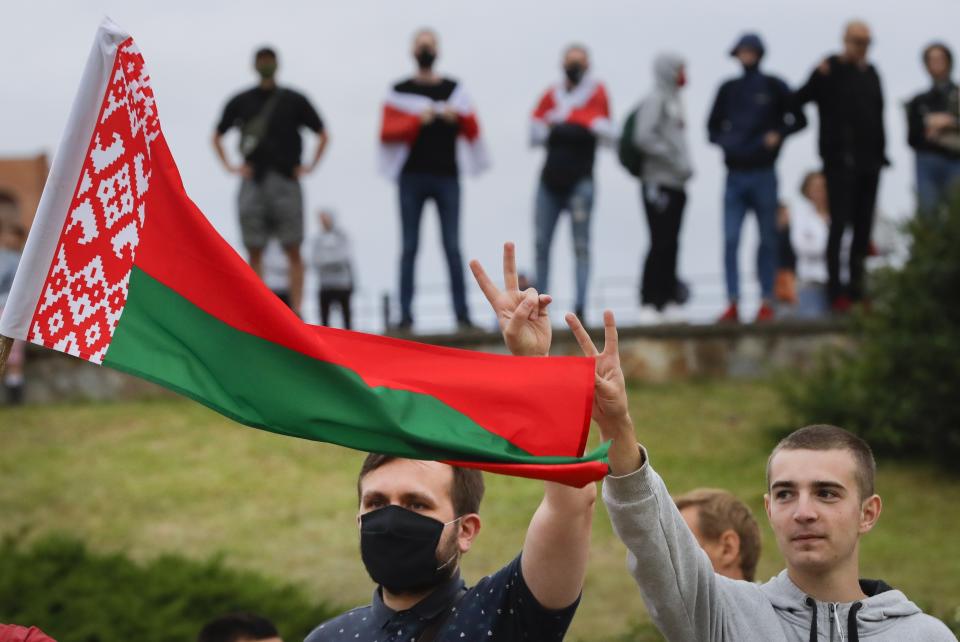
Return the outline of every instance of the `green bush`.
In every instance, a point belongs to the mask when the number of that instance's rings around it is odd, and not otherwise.
[[[834,423],[862,435],[878,453],[937,461],[956,470],[960,459],[960,198],[939,218],[914,220],[908,228],[912,243],[911,256],[903,268],[876,274],[870,309],[853,316],[855,347],[825,356],[818,369],[786,389],[786,402],[800,423]]]
[[[83,542],[66,535],[50,535],[27,547],[17,538],[5,538],[0,546],[0,622],[38,626],[60,642],[187,642],[195,639],[203,623],[228,611],[243,610],[256,612],[272,620],[286,640],[301,640],[314,626],[339,612],[327,605],[311,603],[299,586],[278,583],[257,574],[229,569],[216,557],[203,561],[194,561],[173,555],[164,555],[141,565],[122,555],[93,553]]]

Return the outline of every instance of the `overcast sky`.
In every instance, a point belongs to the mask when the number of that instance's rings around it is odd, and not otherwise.
[[[855,16],[869,21],[875,33],[871,58],[880,70],[887,102],[888,155],[895,165],[883,174],[879,207],[891,216],[905,216],[913,206],[913,157],[906,145],[902,101],[929,84],[918,59],[922,46],[939,38],[960,49],[947,28],[960,24],[960,1],[918,0],[908,3],[868,0],[786,2],[767,0],[640,2],[633,1],[465,2],[434,0],[323,2],[253,2],[244,0],[189,2],[54,1],[6,2],[0,36],[6,63],[0,93],[0,156],[55,151],[97,24],[107,14],[134,36],[152,74],[163,129],[191,196],[229,242],[239,248],[235,211],[236,179],[219,168],[208,139],[228,96],[256,82],[251,67],[252,50],[269,43],[280,51],[280,82],[302,91],[314,102],[328,126],[332,141],[321,167],[304,182],[311,230],[316,207],[332,206],[353,239],[366,328],[377,321],[374,307],[381,291],[394,292],[399,243],[396,187],[375,173],[376,145],[381,100],[390,83],[412,71],[408,42],[415,28],[430,25],[442,35],[438,70],[462,80],[474,99],[494,165],[482,178],[464,180],[461,227],[464,258],[476,257],[498,271],[500,244],[509,238],[518,242],[521,267],[532,268],[532,203],[543,152],[527,147],[528,114],[544,88],[559,76],[560,51],[567,42],[583,42],[590,48],[594,74],[606,83],[617,123],[652,85],[651,60],[659,50],[675,50],[687,58],[690,83],[685,93],[689,139],[696,168],[682,230],[680,271],[694,282],[696,319],[721,312],[721,197],[724,172],[720,152],[706,142],[705,121],[717,84],[740,71],[727,51],[742,30],[758,30],[768,45],[763,67],[796,87],[823,56],[838,49],[843,22]],[[619,168],[612,150],[600,150],[596,169],[597,197],[593,221],[593,305],[614,305],[628,321],[633,312],[640,257],[649,242],[635,182]],[[417,312],[425,327],[448,323],[450,317],[436,217],[431,207],[425,217],[416,277],[424,290]],[[817,166],[815,112],[810,106],[811,126],[787,142],[779,167],[782,198],[795,202],[801,173]],[[561,306],[572,298],[572,254],[568,223],[564,219],[555,238],[552,282]],[[756,236],[752,221],[746,228],[740,263],[751,274]],[[476,321],[485,319],[478,290],[470,284]]]

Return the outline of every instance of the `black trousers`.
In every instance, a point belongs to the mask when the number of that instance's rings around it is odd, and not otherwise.
[[[866,171],[852,169],[827,167],[825,171],[831,220],[827,249],[828,285],[828,296],[831,302],[842,296],[846,296],[852,301],[861,301],[864,295],[865,262],[870,246],[879,180],[879,169]],[[847,284],[842,283],[840,258],[843,235],[848,227],[852,228],[852,238],[849,257],[849,280]]]
[[[352,289],[325,289],[321,288],[319,294],[319,303],[321,319],[321,325],[328,326],[331,307],[334,303],[338,304],[342,313],[344,328],[351,329],[351,311],[350,298],[352,293]]]
[[[678,240],[686,198],[685,190],[646,184],[642,189],[643,199],[650,235],[650,247],[644,263],[641,290],[641,302],[645,305],[652,305],[661,310],[668,302],[675,300],[677,293],[677,270]]]

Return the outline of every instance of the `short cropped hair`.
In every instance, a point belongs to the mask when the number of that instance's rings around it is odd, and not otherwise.
[[[587,47],[583,44],[579,42],[575,42],[567,45],[564,49],[564,57],[568,54],[573,51],[578,51],[582,53],[589,58],[589,51]]]
[[[875,491],[876,462],[869,444],[857,435],[835,425],[819,424],[800,428],[781,440],[774,449],[768,459],[766,470],[767,486],[770,487],[770,467],[773,457],[782,450],[812,450],[816,451],[839,450],[849,450],[853,456],[856,468],[855,477],[861,501],[873,495]]]
[[[703,488],[691,491],[675,498],[675,502],[679,511],[694,506],[697,510],[699,529],[703,536],[712,541],[718,540],[725,531],[732,530],[738,535],[740,542],[739,563],[744,579],[753,582],[761,550],[761,539],[759,526],[749,507],[730,492],[721,489]]]
[[[237,642],[241,640],[264,640],[279,637],[278,631],[272,622],[261,616],[246,612],[235,612],[218,617],[210,621],[203,627],[198,636],[197,642]]]
[[[951,50],[945,43],[937,41],[939,42],[934,42],[925,47],[922,54],[922,58],[924,65],[927,65],[930,53],[935,50],[939,50],[942,51],[947,60],[949,70],[953,70],[953,55]]]
[[[416,30],[413,35],[412,41],[415,43],[422,35],[429,35],[433,39],[435,43],[439,44],[439,37],[437,33],[433,28],[427,27],[421,27]]]
[[[452,466],[453,476],[450,492],[451,500],[456,516],[460,516],[472,513],[478,513],[485,489],[482,473],[478,470]],[[364,477],[369,473],[397,459],[396,457],[374,453],[370,453],[363,462],[357,481],[358,502],[362,500],[361,482]]]
[[[255,62],[263,58],[268,57],[277,60],[278,57],[276,51],[272,47],[266,46],[260,48],[256,50],[254,57]]]

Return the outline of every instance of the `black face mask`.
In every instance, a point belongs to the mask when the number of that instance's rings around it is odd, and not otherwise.
[[[416,51],[415,55],[419,68],[425,70],[431,69],[436,59],[436,53],[432,50],[424,46]]]
[[[564,71],[567,78],[572,85],[577,85],[582,79],[586,71],[584,67],[577,63],[573,63],[564,67]]]
[[[361,515],[360,540],[362,560],[371,578],[392,593],[400,593],[430,589],[451,577],[455,564],[456,553],[443,563],[438,563],[437,550],[445,524],[439,521],[393,505]],[[446,524],[457,521],[459,517]]]

